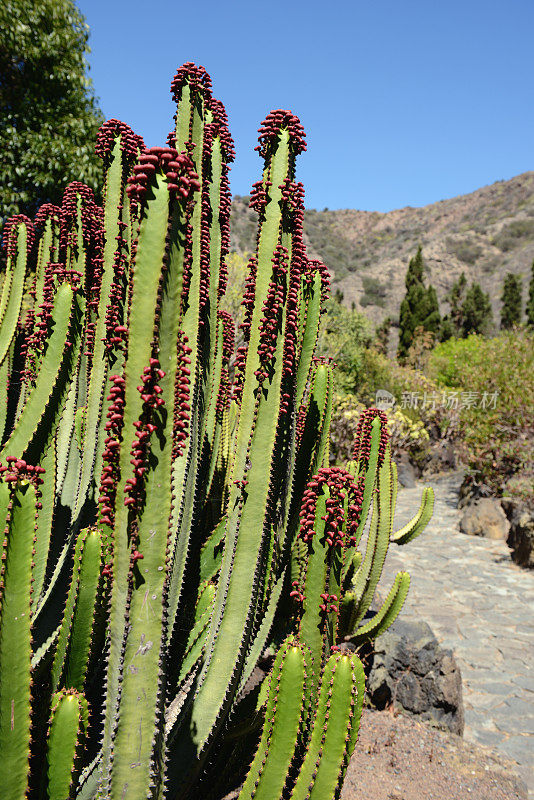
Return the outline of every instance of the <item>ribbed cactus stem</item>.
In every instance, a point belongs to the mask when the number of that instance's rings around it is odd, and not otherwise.
[[[5,770],[2,793],[6,800],[18,800],[26,794],[29,778],[29,764],[31,733],[31,699],[32,673],[31,662],[33,595],[32,583],[33,547],[39,472],[21,460],[13,458],[2,469],[2,481],[0,485],[0,522],[4,528],[0,577],[0,702],[0,750],[9,768]]]

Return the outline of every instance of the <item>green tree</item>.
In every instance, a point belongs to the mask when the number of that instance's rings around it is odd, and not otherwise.
[[[373,335],[371,323],[362,313],[348,309],[331,297],[326,304],[327,312],[324,317],[318,341],[318,355],[325,356],[331,356],[337,365],[336,376],[336,387],[342,391],[355,392],[365,379],[365,354],[373,341]]]
[[[71,0],[4,0],[0,5],[0,153],[0,219],[21,212],[32,216],[43,202],[59,202],[65,184],[73,180],[81,180],[96,189],[100,181],[101,163],[94,153],[94,144],[97,130],[103,119],[93,95],[92,83],[86,74],[89,30],[84,18]]]
[[[478,283],[473,283],[467,291],[462,306],[462,326],[461,333],[464,338],[473,333],[485,335],[489,334],[493,325],[493,314],[491,305],[489,295],[483,291]]]
[[[527,324],[532,327],[534,327],[534,263],[533,261],[531,272],[531,277],[529,285],[529,292],[526,309],[527,320]]]
[[[433,286],[426,287],[424,283],[423,274],[424,265],[421,246],[419,247],[416,255],[410,260],[405,280],[406,294],[401,304],[399,322],[399,342],[397,354],[400,361],[405,361],[413,340],[415,330],[420,327],[424,330],[437,335],[440,328],[441,320],[437,298],[435,290]]]
[[[505,277],[501,299],[501,329],[510,329],[515,325],[519,325],[521,321],[522,291],[522,287],[520,278],[509,272]]]

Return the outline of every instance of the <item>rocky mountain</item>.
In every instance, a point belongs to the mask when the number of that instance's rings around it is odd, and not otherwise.
[[[463,270],[469,282],[478,281],[491,298],[496,322],[500,317],[500,298],[504,276],[508,271],[522,276],[524,303],[527,295],[531,266],[534,259],[534,172],[527,172],[506,181],[501,181],[468,194],[418,208],[408,207],[385,213],[350,210],[308,210],[305,215],[305,238],[309,256],[324,260],[333,276],[333,288],[343,291],[344,302],[363,311],[378,324],[387,315],[397,319],[400,304],[405,292],[404,281],[408,261],[416,252],[418,245],[422,245],[428,280],[436,288],[442,314],[448,310],[444,297]],[[248,208],[248,197],[234,196],[232,210],[232,249],[241,253],[254,248],[257,214]]]

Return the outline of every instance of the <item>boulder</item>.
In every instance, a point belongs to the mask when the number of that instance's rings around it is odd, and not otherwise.
[[[417,478],[415,469],[407,453],[403,450],[395,459],[399,484],[405,488],[415,488]]]
[[[460,521],[460,529],[465,533],[469,535],[482,536],[494,540],[506,540],[510,528],[510,524],[504,512],[499,500],[491,498],[480,498],[466,507],[463,515]]]
[[[367,687],[368,699],[371,705],[380,710],[392,705],[395,710],[403,711],[440,729],[463,735],[464,719],[461,673],[452,652],[441,648],[428,624],[422,621],[401,621],[397,620],[392,627],[376,640],[368,674]]]
[[[507,540],[507,544],[512,550],[511,557],[514,562],[523,567],[534,569],[534,513],[511,499],[503,498],[502,504],[510,523],[510,529]]]

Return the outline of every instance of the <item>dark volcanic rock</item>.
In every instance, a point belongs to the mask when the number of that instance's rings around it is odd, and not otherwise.
[[[462,735],[464,726],[464,719],[460,670],[451,652],[441,648],[427,623],[417,622],[397,621],[388,631],[376,640],[372,662],[367,682],[367,690],[370,703],[379,710],[392,704],[395,709],[402,710],[441,729]]]
[[[534,513],[511,499],[503,498],[501,502],[510,523],[510,529],[507,542],[512,551],[511,556],[514,562],[521,566],[534,569]]]
[[[407,488],[414,488],[415,486],[417,477],[415,469],[409,458],[408,454],[405,452],[401,452],[395,459],[396,462],[398,479],[400,486]]]

